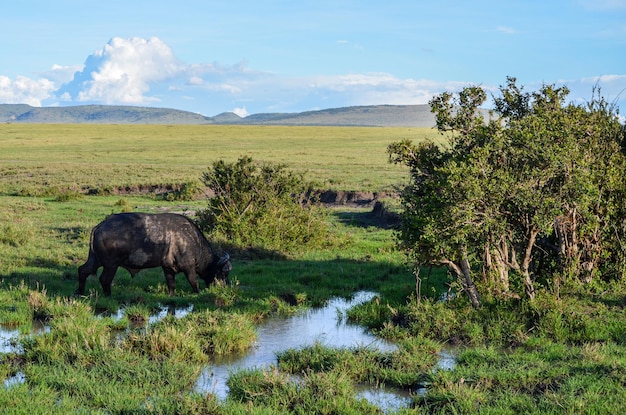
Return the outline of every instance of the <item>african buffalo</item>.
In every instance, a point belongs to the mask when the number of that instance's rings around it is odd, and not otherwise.
[[[207,285],[218,279],[228,282],[228,275],[232,268],[228,254],[220,258],[214,254],[208,241],[195,224],[187,217],[177,214],[120,213],[109,216],[92,229],[89,254],[87,262],[78,268],[78,288],[75,294],[80,295],[84,293],[86,280],[89,275],[95,275],[99,267],[104,267],[99,279],[106,296],[110,296],[112,282],[117,270],[120,266],[128,270],[133,277],[140,269],[162,267],[168,286],[170,295],[174,294],[176,273],[183,272],[195,292],[199,292],[197,277],[203,278]]]

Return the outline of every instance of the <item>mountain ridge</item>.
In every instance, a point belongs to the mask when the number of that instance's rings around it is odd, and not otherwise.
[[[0,122],[11,123],[60,123],[79,124],[83,123],[94,124],[205,124],[228,125],[275,125],[308,126],[368,126],[391,127],[435,127],[435,117],[430,111],[429,105],[379,105],[342,107],[291,113],[259,113],[241,117],[232,112],[225,112],[211,117],[187,111],[167,108],[132,106],[102,105],[87,105],[60,107],[35,107],[25,104],[0,104]]]

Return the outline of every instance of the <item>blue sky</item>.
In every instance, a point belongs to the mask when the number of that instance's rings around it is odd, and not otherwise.
[[[68,0],[24,0],[5,3],[0,14],[0,103],[25,103],[36,106],[58,106],[92,104],[142,105],[183,109],[210,116],[230,110],[242,115],[264,112],[292,112],[357,105],[392,104],[425,104],[435,94],[477,84],[495,92],[512,75],[528,90],[535,90],[545,83],[569,86],[572,101],[589,101],[594,85],[599,85],[605,98],[626,112],[626,0],[534,0],[512,1],[421,0],[209,1],[110,0],[103,2]]]

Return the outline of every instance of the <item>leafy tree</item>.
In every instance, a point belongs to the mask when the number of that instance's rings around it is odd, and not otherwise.
[[[506,86],[500,88],[501,97],[494,97],[495,109],[486,121],[480,108],[486,100],[486,92],[478,87],[468,87],[457,95],[445,93],[432,99],[430,105],[436,116],[437,128],[449,138],[445,146],[437,146],[431,142],[414,144],[407,140],[389,145],[388,152],[392,162],[405,164],[410,168],[411,182],[403,191],[403,223],[400,233],[401,244],[414,258],[416,265],[431,264],[446,265],[458,278],[474,307],[480,306],[480,292],[493,296],[525,296],[533,300],[539,286],[557,290],[564,279],[589,282],[597,278],[622,278],[626,275],[625,248],[626,225],[624,221],[626,186],[623,178],[626,171],[625,157],[619,145],[624,142],[624,128],[619,123],[616,110],[596,94],[588,105],[566,104],[567,88],[545,85],[538,91],[526,94],[513,78],[508,78]],[[476,274],[483,275],[478,282]]]
[[[213,196],[209,198],[207,208],[199,213],[201,227],[217,236],[221,236],[233,244],[242,247],[259,247],[272,251],[292,252],[307,246],[314,246],[326,243],[328,232],[320,210],[308,202],[306,195],[309,188],[302,175],[289,171],[281,164],[258,163],[248,156],[244,156],[232,164],[219,160],[203,175],[202,182],[212,190]]]

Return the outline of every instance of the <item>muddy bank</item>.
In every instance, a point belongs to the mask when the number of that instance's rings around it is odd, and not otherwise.
[[[326,205],[354,206],[361,207],[374,207],[376,203],[386,199],[396,199],[399,197],[397,193],[391,192],[371,192],[349,191],[321,190],[312,192],[310,196],[315,199]]]
[[[213,192],[208,188],[198,187],[190,190],[191,184],[185,183],[179,184],[151,184],[126,186],[106,188],[96,188],[86,187],[82,189],[83,193],[89,195],[110,195],[133,196],[152,195],[166,199],[170,199],[174,200],[183,193],[188,197],[190,191],[193,193],[193,199],[199,199],[208,198],[213,196]],[[307,198],[321,203],[325,205],[347,206],[354,207],[374,207],[377,202],[387,199],[397,199],[399,196],[397,192],[375,192],[353,191],[325,190],[315,190],[307,193]]]

